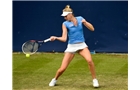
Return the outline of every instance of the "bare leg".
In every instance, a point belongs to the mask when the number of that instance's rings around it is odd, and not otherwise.
[[[65,71],[69,64],[72,60],[74,56],[74,53],[65,53],[61,66],[57,71],[55,77],[56,81],[58,79],[60,75],[63,75],[61,74]]]
[[[96,78],[95,67],[93,62],[92,59],[90,52],[88,48],[84,48],[84,49],[79,51],[79,54],[85,58],[88,64],[90,71],[92,75],[92,78],[95,79]]]

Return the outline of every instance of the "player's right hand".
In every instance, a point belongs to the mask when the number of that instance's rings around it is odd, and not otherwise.
[[[56,40],[57,37],[55,36],[51,36],[50,39],[52,41]]]

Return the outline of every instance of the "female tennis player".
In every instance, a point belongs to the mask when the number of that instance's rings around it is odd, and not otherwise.
[[[50,37],[51,41],[58,40],[64,42],[66,42],[67,38],[67,33],[69,38],[68,43],[67,48],[66,48],[64,57],[62,63],[60,67],[56,73],[55,77],[53,78],[49,84],[49,86],[55,86],[56,83],[58,79],[66,69],[72,60],[75,54],[75,52],[77,52],[82,56],[84,57],[88,64],[93,80],[92,80],[94,88],[95,87],[99,87],[99,84],[97,79],[96,78],[95,67],[93,62],[92,59],[90,52],[87,45],[86,46],[85,39],[83,33],[83,29],[82,25],[85,25],[89,30],[94,31],[94,29],[93,25],[88,22],[81,16],[75,17],[73,13],[73,11],[68,4],[63,10],[63,12],[61,16],[63,16],[66,21],[63,22],[62,27],[62,35],[61,37],[53,36]]]

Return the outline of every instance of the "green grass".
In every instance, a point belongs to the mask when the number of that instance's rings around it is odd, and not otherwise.
[[[67,69],[58,80],[57,85],[58,86],[53,87],[49,87],[48,85],[51,80],[54,76],[57,70],[61,64],[62,59],[64,54],[62,53],[56,53],[58,54],[52,53],[47,53],[35,54],[28,58],[26,58],[24,54],[14,54],[13,52],[13,69],[12,67],[13,73],[13,90],[97,90],[128,90],[128,56],[127,54],[123,55],[119,54],[101,54],[97,53],[92,55],[94,63],[95,63],[97,77],[99,81],[100,85],[100,87],[95,89],[92,85],[92,78],[88,68],[87,62],[78,54],[77,53]]]

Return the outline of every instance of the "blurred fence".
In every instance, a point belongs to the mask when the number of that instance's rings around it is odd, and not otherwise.
[[[62,27],[61,27],[64,20],[64,18],[60,16],[62,12],[62,10],[68,3],[74,11],[75,16],[81,16],[91,23],[92,23],[95,28],[94,32],[89,31],[88,29],[84,27],[84,33],[86,42],[89,47],[90,51],[103,52],[112,52],[127,53],[128,51],[128,1],[13,1],[13,31],[13,51],[21,51],[21,47],[24,42],[31,39],[42,40],[48,38],[53,35],[60,36],[61,36],[62,31]],[[55,42],[50,42],[43,45],[39,50],[45,52],[50,51],[54,51],[61,52],[65,50],[68,42],[64,43],[59,41],[53,41]]]

